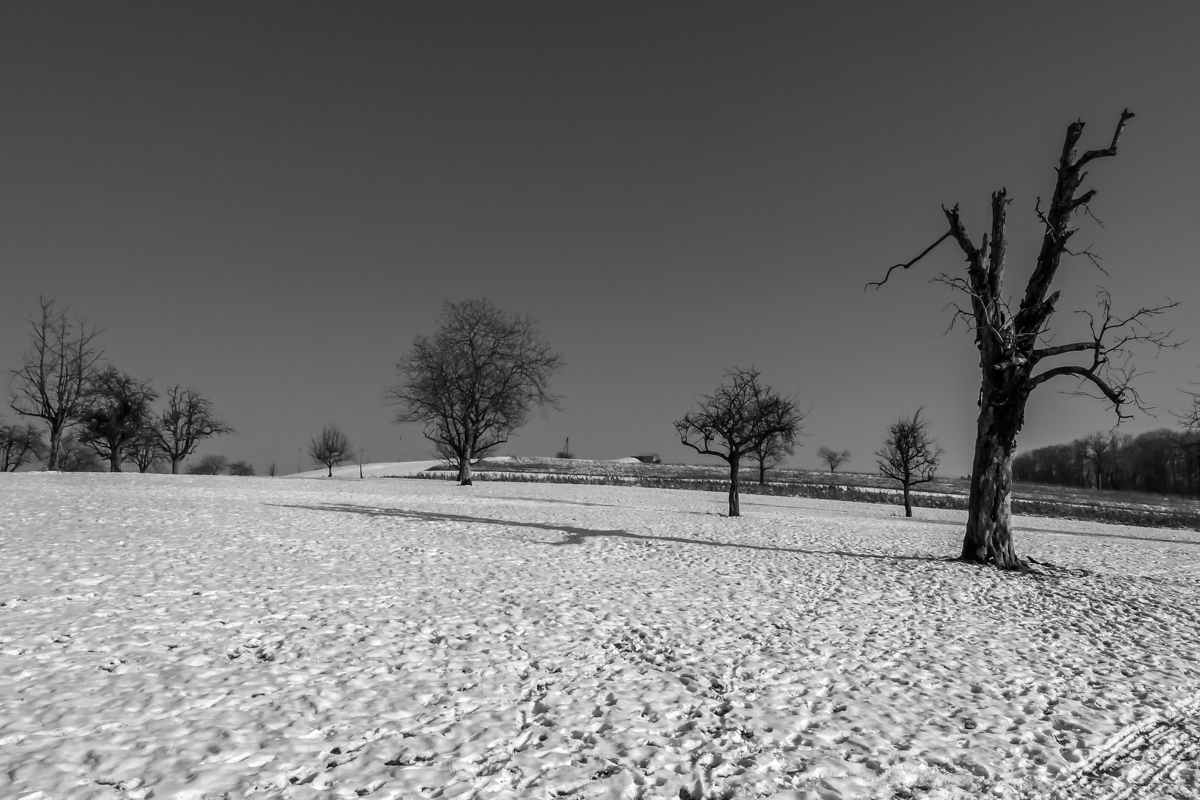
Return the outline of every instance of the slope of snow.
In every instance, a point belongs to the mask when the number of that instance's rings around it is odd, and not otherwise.
[[[0,476],[0,797],[39,800],[75,798],[786,798],[1197,796],[1195,741],[1200,683],[1200,534],[1019,517],[1019,550],[1051,564],[1040,576],[1002,574],[949,562],[961,535],[961,512],[924,510],[908,521],[895,508],[792,498],[743,497],[743,518],[723,517],[720,494],[616,487],[494,483],[465,487],[430,481],[283,481],[262,478],[37,473]]]
[[[444,462],[437,460],[420,461],[373,463],[362,465],[362,477],[366,478],[389,477],[407,477]],[[360,479],[360,469],[357,464],[345,464],[333,468],[332,472],[335,479]],[[327,478],[329,471],[324,466],[319,469],[283,476],[287,478]]]

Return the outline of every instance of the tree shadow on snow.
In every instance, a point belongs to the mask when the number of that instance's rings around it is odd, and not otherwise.
[[[561,524],[508,520],[442,512],[432,512],[342,504],[307,505],[285,504],[280,507],[310,510],[360,514],[374,516],[440,522],[457,522],[467,524],[489,524],[509,527],[537,529],[565,533],[567,538],[556,542],[534,542],[554,547],[584,544],[589,539],[605,538],[622,539],[646,543],[663,542],[784,553],[811,555],[831,555],[852,558],[888,561],[911,561],[953,563],[956,559],[941,556],[872,554],[841,550],[820,550],[725,542],[673,536],[638,534],[619,529],[591,529]]]

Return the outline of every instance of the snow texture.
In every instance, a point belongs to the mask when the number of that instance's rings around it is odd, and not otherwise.
[[[225,477],[32,473],[0,474],[0,797],[24,800],[202,798],[975,798],[1196,797],[1200,676],[1199,534],[1018,517],[1018,549],[1044,563],[1039,576],[1009,574],[949,562],[961,539],[962,513],[922,509],[908,521],[895,508],[794,498],[744,497],[742,519],[724,518],[722,494],[620,487],[387,480],[329,481]]]

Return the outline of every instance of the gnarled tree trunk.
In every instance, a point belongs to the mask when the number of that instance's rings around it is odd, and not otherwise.
[[[740,516],[739,485],[739,472],[740,462],[736,457],[728,460],[731,472],[730,479],[730,485],[728,497],[729,509],[729,517],[735,517]]]
[[[986,375],[978,421],[969,497],[968,518],[961,556],[961,560],[978,563],[992,563],[1001,569],[1019,569],[1023,564],[1015,554],[1011,525],[1012,465],[1016,447],[1016,438],[1023,421],[1024,396],[1004,398],[1005,392],[990,385]]]

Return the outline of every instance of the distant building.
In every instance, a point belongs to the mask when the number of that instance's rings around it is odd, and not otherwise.
[[[661,459],[658,454],[651,453],[649,454],[644,454],[635,456],[640,462],[648,464],[661,464]]]

